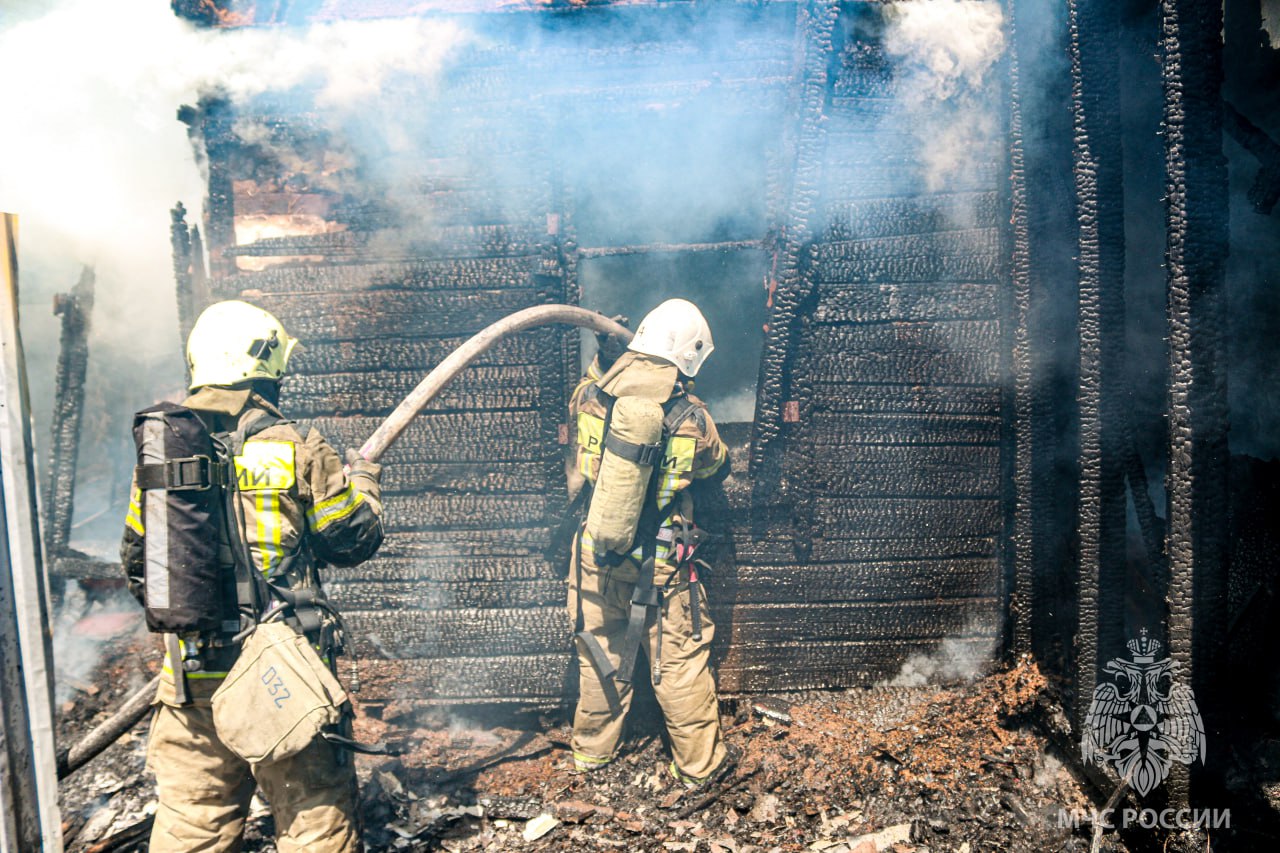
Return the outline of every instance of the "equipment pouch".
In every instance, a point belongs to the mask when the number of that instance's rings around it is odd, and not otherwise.
[[[245,641],[238,659],[212,698],[212,714],[219,737],[233,752],[252,765],[273,763],[292,756],[303,750],[327,727],[337,725],[341,720],[341,708],[348,700],[346,693],[312,646],[290,626],[282,622],[260,623]]]

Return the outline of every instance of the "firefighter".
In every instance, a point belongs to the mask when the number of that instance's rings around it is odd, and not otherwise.
[[[605,454],[616,428],[621,398],[638,398],[661,406],[661,447],[643,488],[643,502],[631,546],[621,553],[603,549],[591,533],[591,513],[576,540],[567,607],[574,623],[580,670],[580,694],[576,709],[572,742],[574,768],[581,773],[601,769],[615,758],[632,695],[631,672],[641,648],[652,669],[654,689],[663,712],[672,751],[671,774],[690,787],[724,774],[733,765],[722,738],[716,687],[708,662],[715,627],[707,614],[705,593],[696,581],[691,595],[693,507],[690,485],[728,474],[727,451],[704,404],[688,391],[713,346],[710,330],[698,307],[684,299],[667,300],[646,315],[625,352],[602,339],[599,353],[570,399],[571,445],[569,489],[592,488],[593,510],[607,484],[600,480]]]
[[[278,410],[279,385],[295,342],[272,314],[244,302],[227,300],[208,307],[194,325],[186,345],[192,392],[182,405],[195,412],[211,435],[239,433],[242,448],[234,460],[236,519],[207,535],[218,536],[217,569],[225,579],[221,630],[166,637],[167,648],[149,736],[147,766],[156,775],[159,803],[150,842],[151,852],[238,850],[256,782],[272,807],[280,851],[351,851],[359,848],[355,776],[351,755],[319,737],[294,757],[251,767],[223,744],[213,720],[211,697],[238,656],[245,583],[237,590],[232,544],[236,541],[268,583],[305,603],[315,596],[320,605],[289,608],[297,626],[330,661],[337,643],[320,586],[320,564],[347,568],[370,558],[382,543],[379,466],[348,450],[349,474],[335,451],[314,428],[304,436]],[[121,551],[129,589],[146,606],[147,536],[174,537],[161,515],[148,510],[136,473]]]

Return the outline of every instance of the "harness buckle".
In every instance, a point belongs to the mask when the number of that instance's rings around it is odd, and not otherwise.
[[[165,488],[171,491],[205,491],[215,484],[215,476],[213,472],[217,470],[208,456],[200,455],[196,456],[164,460]]]

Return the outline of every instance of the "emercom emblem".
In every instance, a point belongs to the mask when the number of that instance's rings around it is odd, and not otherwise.
[[[1162,644],[1149,638],[1144,627],[1140,638],[1127,643],[1133,661],[1116,658],[1105,664],[1104,672],[1113,676],[1113,680],[1096,685],[1085,723],[1081,746],[1084,762],[1102,765],[1111,764],[1122,779],[1128,780],[1139,795],[1145,795],[1163,782],[1174,762],[1190,765],[1197,759],[1204,763],[1206,746],[1204,727],[1191,687],[1176,680],[1179,665],[1169,657],[1155,660]]]

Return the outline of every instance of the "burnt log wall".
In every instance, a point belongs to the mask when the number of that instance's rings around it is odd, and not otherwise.
[[[303,343],[282,394],[286,411],[342,447],[357,447],[426,372],[469,334],[520,307],[580,299],[577,242],[589,182],[575,159],[576,124],[600,115],[642,115],[656,103],[677,116],[711,108],[773,123],[777,138],[766,150],[771,280],[756,298],[770,301],[754,424],[725,425],[735,466],[723,494],[705,496],[703,524],[722,535],[709,585],[717,624],[716,659],[724,692],[851,686],[894,675],[908,658],[955,640],[953,655],[977,661],[990,654],[1004,631],[1006,586],[1002,564],[1010,427],[1007,388],[1010,297],[1002,177],[1007,172],[999,139],[974,149],[941,179],[921,173],[922,148],[941,115],[897,112],[907,84],[886,52],[880,4],[806,3],[724,11],[769,19],[723,52],[708,55],[698,28],[640,42],[575,52],[515,38],[473,50],[430,98],[436,125],[424,122],[391,190],[368,170],[341,168],[347,141],[309,110],[268,98],[234,108],[210,101],[188,119],[211,161],[207,221],[211,298],[245,297],[276,313]],[[579,370],[577,348],[561,331],[526,332],[494,348],[433,403],[384,458],[388,541],[375,561],[331,575],[330,590],[355,639],[366,698],[559,702],[573,690],[563,581],[541,553],[565,503],[561,451],[566,398]],[[1004,78],[993,72],[981,96],[999,120]],[[657,7],[625,12],[645,26],[675,12]]]

